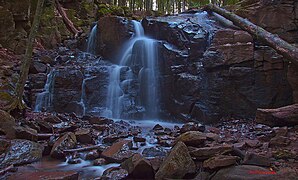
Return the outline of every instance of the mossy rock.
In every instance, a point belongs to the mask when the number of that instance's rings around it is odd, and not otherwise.
[[[97,15],[99,17],[101,17],[111,14],[111,10],[108,8],[102,8],[98,10]]]
[[[112,6],[110,7],[111,13],[112,15],[123,16],[125,16],[125,11],[120,7],[116,6]]]

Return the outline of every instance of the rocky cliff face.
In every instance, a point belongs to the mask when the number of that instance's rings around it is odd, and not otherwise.
[[[270,1],[260,0],[245,0],[234,8],[236,13],[243,17],[247,18],[256,24],[264,28],[270,32],[275,33],[287,41],[294,44],[298,44],[298,2],[294,0],[274,0]],[[294,101],[298,103],[298,90],[297,67],[290,64],[288,74],[287,73],[288,80],[293,90]]]
[[[276,107],[288,104],[292,102],[292,91],[287,79],[287,64],[275,51],[268,47],[260,45],[247,33],[232,26],[218,17],[210,17],[206,14],[199,13],[191,15],[181,15],[178,17],[148,18],[143,21],[144,26],[148,34],[164,42],[161,52],[165,69],[163,69],[163,91],[167,92],[164,98],[164,107],[166,111],[179,116],[190,117],[201,121],[210,122],[226,116],[234,116],[253,117],[257,107]]]

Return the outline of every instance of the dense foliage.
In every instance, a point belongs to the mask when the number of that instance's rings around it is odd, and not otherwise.
[[[178,13],[186,10],[186,9],[203,6],[210,3],[216,4],[220,6],[235,4],[241,0],[97,0],[97,3],[104,3],[116,6],[127,7],[128,7],[133,11],[139,10],[142,11],[149,11],[154,10],[159,12],[163,14],[167,14]]]

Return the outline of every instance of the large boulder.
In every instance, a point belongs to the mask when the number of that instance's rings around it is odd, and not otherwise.
[[[196,171],[196,167],[194,162],[189,154],[187,147],[184,143],[179,141],[172,149],[170,153],[165,159],[163,163],[161,165],[158,171],[155,176],[155,179],[160,179],[175,178],[182,179],[186,174],[193,173]]]
[[[275,109],[258,109],[256,113],[256,122],[267,125],[272,127],[277,126],[293,126],[298,125],[298,104],[295,104]]]
[[[15,120],[11,115],[6,112],[2,110],[0,110],[0,128],[6,133],[6,137],[12,139],[15,137],[15,131],[14,127],[16,124],[15,125]]]
[[[11,141],[11,144],[6,153],[3,159],[0,163],[0,167],[4,167],[12,164],[15,165],[21,165],[30,163],[35,162],[41,159],[44,147],[41,145],[37,143],[28,140],[24,140],[16,139]]]

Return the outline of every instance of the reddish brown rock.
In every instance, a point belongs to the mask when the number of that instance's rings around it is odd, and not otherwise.
[[[204,168],[213,169],[220,168],[236,164],[236,163],[240,158],[237,156],[229,156],[223,155],[219,155],[214,157],[213,157],[203,162],[203,166]]]
[[[195,148],[191,150],[190,151],[190,155],[195,158],[200,160],[204,160],[216,155],[225,153],[233,151],[232,150],[232,146],[228,145],[225,145],[221,146],[208,147],[200,148]]]
[[[134,136],[133,138],[134,142],[146,142],[146,138],[141,137],[137,136]]]
[[[188,151],[187,147],[183,142],[179,141],[177,143],[172,149],[170,153],[165,159],[163,163],[161,165],[158,171],[155,176],[155,179],[179,178],[183,178],[186,174],[193,173],[197,170],[195,164],[191,158]]]
[[[245,158],[244,156],[243,164],[252,165],[262,166],[269,167],[271,164],[270,160],[269,159],[269,158],[253,153],[246,153]]]
[[[265,124],[272,127],[275,126],[293,126],[298,125],[298,104],[295,104],[275,109],[257,109],[256,116],[256,122],[263,124]]]
[[[151,164],[148,160],[144,158],[139,154],[136,154],[131,157],[123,162],[121,165],[122,168],[127,170],[129,174],[129,177],[137,179],[153,179],[154,177],[154,172],[153,168]]]
[[[218,171],[211,179],[214,180],[271,180],[276,179],[276,172],[274,171],[269,170],[269,169],[257,166],[247,165],[242,165],[240,166],[234,166],[226,168],[224,168]]]
[[[90,144],[94,142],[92,138],[90,129],[85,129],[81,128],[83,129],[78,129],[75,133],[76,138],[78,142],[85,144]]]
[[[132,156],[134,153],[131,151],[130,150],[132,146],[132,141],[130,140],[122,140],[120,141],[115,143],[110,147],[106,149],[106,150],[102,152],[101,156],[110,162],[115,162],[119,163],[122,162]]]
[[[204,144],[207,139],[206,134],[203,133],[198,131],[190,131],[182,134],[178,137],[177,137],[175,141],[176,143],[180,141],[184,143],[185,145],[189,146],[200,147]]]
[[[51,157],[60,159],[65,157],[65,153],[62,151],[65,150],[70,149],[75,147],[77,142],[76,137],[74,134],[75,133],[66,133],[66,134],[58,139],[53,146],[53,147],[50,154],[51,154]]]
[[[38,140],[38,136],[37,131],[31,128],[27,127],[16,126],[15,128],[14,126],[16,138],[21,139],[25,139],[33,141],[37,141]]]
[[[0,110],[0,128],[3,129],[6,134],[6,137],[11,139],[15,138],[15,131],[13,127],[17,124],[15,124],[15,119],[11,116],[7,112]]]

